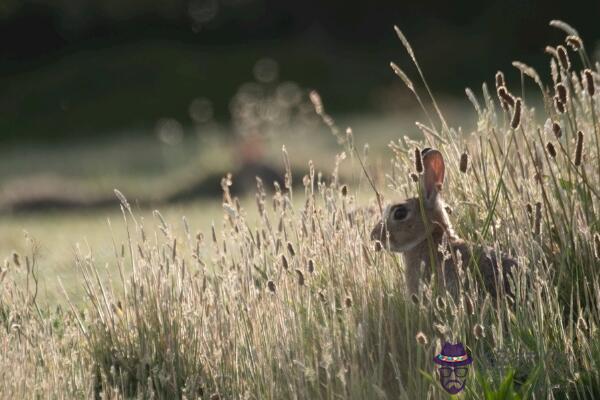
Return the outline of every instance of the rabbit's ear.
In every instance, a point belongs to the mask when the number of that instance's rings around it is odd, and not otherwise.
[[[430,149],[422,157],[424,169],[424,180],[425,200],[431,203],[435,202],[438,194],[442,189],[445,173],[445,165],[442,154],[438,150]]]

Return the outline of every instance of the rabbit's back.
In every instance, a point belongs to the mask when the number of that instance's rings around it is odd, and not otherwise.
[[[484,288],[495,298],[498,293],[497,288],[498,282],[503,282],[503,286],[506,293],[510,293],[509,281],[509,277],[515,270],[517,266],[516,260],[501,253],[499,257],[492,247],[474,245],[459,239],[450,244],[450,258],[446,257],[442,263],[442,274],[438,277],[439,283],[455,296],[459,294],[461,281],[466,286],[462,289],[469,290],[467,281],[460,278],[460,268],[464,273],[468,270],[477,282],[483,283]],[[502,280],[499,274],[502,273]]]

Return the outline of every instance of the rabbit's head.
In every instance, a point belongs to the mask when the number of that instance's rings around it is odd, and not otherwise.
[[[378,222],[373,229],[371,235],[372,240],[380,241],[383,246],[389,250],[397,252],[405,252],[412,249],[424,241],[428,236],[435,232],[445,233],[452,230],[441,198],[440,193],[444,181],[445,169],[444,159],[439,151],[434,149],[425,149],[422,153],[422,159],[424,171],[421,180],[421,195],[388,206],[383,215],[383,219]]]

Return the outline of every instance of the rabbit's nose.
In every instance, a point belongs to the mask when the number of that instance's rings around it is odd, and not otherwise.
[[[371,240],[375,240],[382,241],[384,230],[382,221],[379,221],[375,226],[372,231],[371,234]]]

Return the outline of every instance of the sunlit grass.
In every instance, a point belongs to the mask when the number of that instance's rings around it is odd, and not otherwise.
[[[312,95],[319,114],[341,142],[329,173],[321,173],[307,161],[306,176],[293,176],[290,159],[297,156],[290,145],[281,153],[287,179],[270,194],[259,181],[255,202],[230,196],[228,179],[222,181],[223,203],[215,213],[223,216],[202,230],[204,210],[176,209],[150,214],[136,211],[133,199],[116,191],[122,210],[111,218],[112,240],[102,241],[101,260],[95,248],[80,247],[73,256],[85,297],[55,312],[40,305],[34,295],[38,252],[25,250],[8,260],[1,295],[2,339],[7,350],[0,366],[22,379],[2,375],[7,394],[18,398],[35,393],[42,396],[176,398],[442,399],[448,397],[437,384],[431,360],[443,341],[462,341],[475,360],[465,398],[508,398],[589,399],[598,397],[600,352],[599,190],[600,140],[598,94],[581,76],[577,55],[588,68],[585,51],[569,52],[570,66],[558,52],[549,89],[540,88],[545,106],[534,111],[526,99],[519,98],[521,79],[497,78],[499,98],[488,88],[468,94],[474,106],[474,131],[467,135],[454,128],[437,108],[423,111],[426,121],[419,125],[424,141],[401,136],[390,145],[391,163],[377,167],[363,139],[339,127]],[[519,272],[512,281],[515,297],[493,300],[471,280],[470,290],[454,299],[435,285],[423,284],[420,296],[407,295],[403,259],[396,254],[375,251],[369,233],[381,213],[361,168],[361,159],[378,189],[388,197],[414,196],[419,189],[413,180],[415,148],[434,147],[440,150],[448,164],[444,195],[459,237],[498,248],[519,260]],[[337,167],[346,168],[354,179],[341,182]],[[16,269],[25,270],[25,283],[13,284]],[[415,55],[399,29],[398,34],[411,58]],[[520,70],[529,77],[537,75],[520,64]],[[554,23],[572,35],[570,26]],[[415,87],[406,75],[402,78],[409,87]],[[567,89],[568,99],[561,93],[560,84]]]

